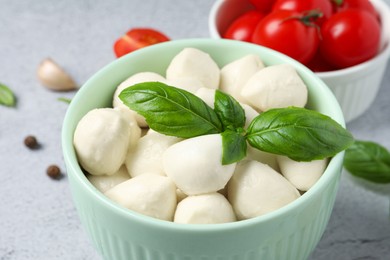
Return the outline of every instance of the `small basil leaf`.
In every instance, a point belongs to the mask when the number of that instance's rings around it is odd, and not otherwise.
[[[344,161],[344,167],[353,175],[358,177],[363,178],[369,181],[377,183],[390,183],[390,154],[388,150],[384,147],[376,143],[367,141],[360,141],[356,140],[354,144],[347,149],[345,154]]]
[[[234,129],[242,127],[245,125],[245,111],[241,106],[238,101],[237,101],[231,96],[218,90],[216,90],[215,94],[214,109],[222,123],[225,130],[229,127],[233,127]]]
[[[222,138],[223,151],[222,160],[222,164],[225,165],[237,162],[243,159],[246,155],[247,145],[245,136],[242,135],[234,131],[228,130],[227,130],[222,133],[221,132]]]
[[[60,97],[56,100],[61,101],[65,103],[70,104],[72,99],[64,97]]]
[[[272,109],[262,113],[253,120],[250,125],[247,132],[247,138],[250,145],[260,150],[271,153],[285,155],[296,161],[308,161],[330,157],[345,149],[351,145],[354,140],[351,134],[334,120],[327,116],[315,111],[302,108],[292,107],[287,108],[282,108]]]
[[[194,137],[202,135],[222,132],[222,125],[216,113],[202,100],[196,96],[184,90],[166,85],[166,84],[158,82],[144,82],[132,86],[125,89],[120,93],[119,98],[131,109],[144,116],[150,128],[162,134],[186,138]]]
[[[2,105],[11,107],[15,106],[16,102],[15,96],[14,95],[12,91],[6,86],[0,83],[0,105]]]

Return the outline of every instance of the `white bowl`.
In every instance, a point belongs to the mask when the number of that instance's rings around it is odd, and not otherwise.
[[[327,72],[318,72],[315,74],[322,79],[334,93],[343,111],[346,123],[349,122],[363,114],[373,103],[381,85],[384,74],[390,54],[390,9],[388,4],[382,0],[370,0],[379,14],[381,19],[382,26],[381,39],[381,49],[379,54],[372,59],[357,65],[344,69]],[[214,4],[209,15],[209,31],[212,38],[221,38],[221,32],[224,32],[232,21],[240,15],[249,10],[254,9],[248,0],[217,0]]]

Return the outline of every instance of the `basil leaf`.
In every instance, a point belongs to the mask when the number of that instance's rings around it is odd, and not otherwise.
[[[223,151],[222,160],[222,164],[225,165],[237,162],[243,159],[246,155],[247,145],[245,136],[241,135],[241,134],[231,130],[227,130],[222,133],[221,132],[222,138]]]
[[[11,107],[15,106],[16,102],[15,96],[14,95],[12,91],[6,86],[0,83],[0,105],[3,105]]]
[[[377,183],[390,183],[390,154],[388,150],[384,147],[376,143],[367,141],[360,141],[356,140],[354,144],[347,149],[345,154],[344,161],[344,167],[353,175],[358,177],[363,178],[369,181]]]
[[[184,90],[178,88],[172,87],[160,82],[146,82],[137,84],[125,89],[120,93],[119,98],[131,109],[144,116],[150,128],[162,134],[186,138],[194,137],[202,135],[222,132],[222,125],[216,113],[202,100],[196,96]]]
[[[327,116],[315,111],[302,108],[292,107],[282,108],[272,109],[262,113],[253,120],[250,125],[247,132],[247,139],[250,145],[260,150],[271,153],[285,155],[296,161],[308,161],[330,157],[345,149],[351,145],[354,140],[351,134],[334,120]]]
[[[72,100],[72,99],[64,97],[60,97],[56,100],[61,101],[65,103],[70,104]]]
[[[231,96],[218,90],[216,90],[215,94],[214,109],[222,123],[225,131],[228,127],[232,127],[233,129],[240,128],[244,127],[245,123],[245,111],[241,106],[238,101],[237,101]]]

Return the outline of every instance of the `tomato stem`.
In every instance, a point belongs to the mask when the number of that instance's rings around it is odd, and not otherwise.
[[[300,21],[304,24],[308,26],[314,26],[316,25],[312,22],[322,17],[323,15],[323,14],[320,10],[316,9],[314,9],[312,10],[305,11],[297,15],[291,16],[286,18],[281,22],[284,22],[288,20],[293,20],[295,19]]]
[[[297,20],[303,23],[304,25],[316,28],[318,35],[321,40],[322,37],[320,31],[320,27],[315,23],[313,22],[315,21],[323,16],[323,14],[320,10],[316,9],[311,10],[305,11],[297,15],[291,16],[286,18],[282,20],[282,23],[287,21],[290,20]],[[334,0],[336,1],[338,0]]]
[[[344,0],[330,0],[338,6],[341,6],[343,4]]]

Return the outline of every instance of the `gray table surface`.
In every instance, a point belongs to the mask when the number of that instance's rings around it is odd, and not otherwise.
[[[73,205],[66,176],[58,181],[47,178],[45,171],[48,164],[57,164],[65,171],[60,142],[62,121],[68,105],[57,100],[58,97],[72,97],[76,92],[61,93],[49,91],[41,86],[36,77],[37,66],[45,57],[51,57],[66,69],[80,85],[99,69],[115,59],[112,49],[113,42],[131,27],[155,27],[174,39],[208,37],[208,14],[214,0],[193,1],[173,0],[168,1],[146,0],[112,1],[97,0],[65,1],[0,0],[0,81],[12,88],[18,99],[17,108],[0,107],[0,260],[19,259],[100,259],[83,230]],[[390,259],[390,239],[389,198],[369,191],[351,181],[344,171],[332,216],[323,237],[310,258],[318,260],[339,259]],[[346,125],[357,138],[379,142],[390,149],[390,85],[390,68],[388,68],[379,93],[372,107],[361,117]],[[41,143],[41,149],[32,152],[23,145],[23,139],[30,134],[35,135]]]

